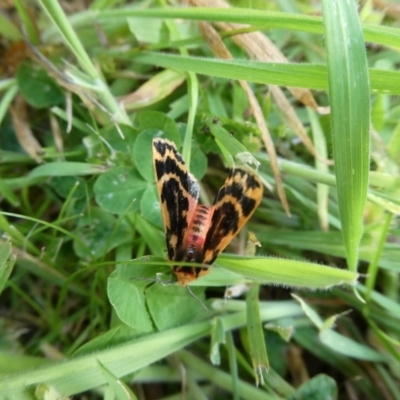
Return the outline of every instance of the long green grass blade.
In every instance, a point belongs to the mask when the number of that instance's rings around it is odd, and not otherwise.
[[[364,41],[355,2],[324,0],[323,5],[326,44],[328,60],[329,90],[331,109],[331,120],[332,138],[340,216],[347,257],[348,267],[353,271],[357,269],[359,243],[362,235],[362,221],[368,186],[370,141],[369,137],[370,123],[370,93],[368,72]]]
[[[114,10],[106,10],[99,14],[92,14],[92,18],[102,21],[114,20],[118,18],[127,18],[128,16],[158,18],[177,18],[197,20],[233,22],[256,26],[260,29],[274,29],[272,28],[306,32],[314,34],[323,34],[324,31],[322,18],[308,15],[288,13],[246,8],[171,8],[139,9],[136,7],[127,7]],[[399,48],[399,43],[400,33],[398,29],[374,24],[363,24],[365,40],[382,44],[387,46]]]
[[[317,64],[311,64],[269,63],[251,60],[228,60],[204,58],[179,56],[177,55],[154,52],[143,52],[134,58],[136,62],[184,71],[192,71],[201,74],[229,79],[244,80],[251,82],[284,86],[289,86],[322,90],[328,89],[328,76],[325,65]],[[400,73],[393,71],[387,71],[375,69],[371,69],[371,90],[379,91],[390,94],[400,94]],[[123,54],[119,57],[124,58]]]

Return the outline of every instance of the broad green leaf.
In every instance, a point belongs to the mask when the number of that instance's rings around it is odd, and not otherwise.
[[[155,185],[153,186],[149,186],[144,192],[140,202],[140,211],[143,218],[155,225],[163,229],[163,224],[160,205],[156,187]]]
[[[98,177],[96,181],[93,189],[96,201],[103,209],[111,213],[122,214],[128,211],[136,211],[140,209],[140,201],[146,188],[148,187],[148,183],[144,181],[137,171],[129,167],[118,166],[120,167],[115,167]]]
[[[189,292],[187,288],[177,285],[155,283],[146,289],[146,299],[149,312],[156,327],[160,331],[178,326],[195,321],[207,316],[209,312],[204,307],[204,288],[191,288],[192,293]]]
[[[310,400],[322,400],[320,399],[332,400],[337,399],[338,391],[337,385],[334,379],[327,375],[323,374],[318,374],[318,375],[310,379],[305,382],[292,394],[288,398],[288,400],[301,400],[305,399]]]
[[[133,239],[132,227],[124,220],[118,220],[112,215],[98,208],[96,208],[91,211],[90,215],[86,215],[80,219],[74,233],[81,241],[75,240],[73,244],[74,250],[76,254],[84,259],[93,258],[97,259],[105,255],[109,251],[122,244],[127,243],[131,243]]]
[[[130,327],[143,332],[149,332],[153,330],[153,325],[147,310],[145,298],[142,287],[138,287],[133,281],[130,281],[123,277],[122,278],[116,270],[108,279],[108,295],[110,302],[114,308],[120,320]]]
[[[201,149],[195,145],[193,145],[191,149],[190,167],[189,169],[190,173],[191,173],[199,180],[204,177],[205,173],[206,174],[208,163],[207,157]]]
[[[153,111],[142,111],[135,116],[134,123],[136,128],[140,131],[148,129],[152,129],[164,132],[165,137],[170,140],[174,142],[177,146],[179,148],[181,144],[181,137],[177,126],[175,121],[170,118],[165,114],[161,112]]]
[[[154,182],[155,178],[155,174],[153,162],[153,148],[152,144],[153,138],[163,135],[163,132],[155,128],[147,128],[140,132],[137,139],[134,144],[132,152],[134,162],[140,175],[148,182]]]
[[[61,198],[67,198],[71,191],[74,190],[73,197],[77,199],[81,199],[85,197],[86,192],[85,187],[86,184],[84,179],[79,177],[67,176],[59,176],[61,177],[56,177],[51,180],[50,184]]]
[[[64,95],[44,70],[40,69],[36,69],[32,67],[32,64],[22,64],[17,72],[17,79],[19,88],[27,102],[32,106],[36,108],[44,108],[55,105],[61,104],[64,100]]]
[[[99,131],[99,134],[108,145],[115,151],[122,153],[125,157],[129,156],[129,150],[130,146],[132,146],[138,135],[138,131],[132,127],[127,125],[121,124],[118,125],[118,129],[114,124],[107,126]],[[92,155],[95,157],[95,154]]]
[[[170,273],[170,268],[161,265],[146,263],[143,259],[139,259],[132,262],[121,264],[117,268],[110,276],[108,280],[108,296],[119,318],[127,325],[141,332],[154,330],[154,325],[148,310],[147,302],[148,295],[145,293],[146,287],[154,284],[158,277],[162,281],[162,273]],[[169,315],[164,313],[168,319]],[[162,286],[160,282],[158,286]]]

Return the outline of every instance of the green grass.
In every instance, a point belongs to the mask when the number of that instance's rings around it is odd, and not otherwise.
[[[395,14],[345,1],[297,2],[238,3],[235,8],[184,8],[157,2],[94,1],[87,10],[84,2],[74,1],[68,11],[57,2],[42,0],[29,9],[20,0],[14,2],[17,18],[1,14],[0,32],[9,51],[3,58],[0,85],[0,233],[0,399],[126,399],[185,398],[252,399],[400,399],[400,307],[399,303],[400,233],[398,218],[400,211],[400,117],[399,31]],[[174,141],[201,186],[201,203],[210,204],[227,174],[225,167],[247,163],[256,169],[264,185],[264,198],[250,221],[206,275],[192,283],[189,289],[176,285],[165,250],[165,239],[153,168],[151,142],[156,135]],[[198,21],[212,21],[224,43],[207,41],[213,32]],[[227,286],[237,297],[225,299]],[[31,44],[24,47],[21,37]]]

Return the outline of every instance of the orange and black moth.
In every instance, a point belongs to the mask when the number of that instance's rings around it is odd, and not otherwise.
[[[254,172],[246,168],[233,168],[223,185],[218,192],[212,206],[198,205],[200,190],[199,183],[189,171],[181,155],[177,150],[175,144],[168,140],[157,138],[153,140],[153,159],[157,185],[164,225],[168,255],[169,260],[180,262],[193,262],[201,264],[211,265],[217,257],[231,241],[249,219],[261,201],[263,190],[262,182]],[[208,272],[208,267],[180,266],[174,266],[173,270],[180,284],[184,286]]]

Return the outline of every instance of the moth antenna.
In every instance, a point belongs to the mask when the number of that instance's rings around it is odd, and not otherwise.
[[[205,310],[209,312],[209,310],[206,306],[194,293],[190,288],[189,286],[186,286],[186,288],[191,295],[202,305]]]

